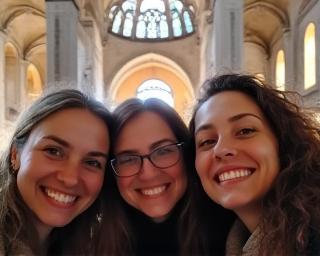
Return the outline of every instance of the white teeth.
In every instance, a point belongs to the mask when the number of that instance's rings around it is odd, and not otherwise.
[[[60,203],[68,204],[73,202],[76,198],[76,196],[73,196],[61,193],[47,188],[45,188],[45,193],[51,198]]]
[[[166,189],[166,185],[164,185],[162,186],[157,187],[150,189],[142,189],[140,190],[142,194],[150,196],[157,195],[161,193]]]
[[[226,172],[223,173],[218,176],[220,182],[221,182],[237,178],[243,177],[250,176],[252,172],[250,170],[246,169],[237,169],[239,170],[234,170]]]

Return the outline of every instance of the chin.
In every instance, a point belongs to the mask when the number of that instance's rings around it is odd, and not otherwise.
[[[159,223],[165,221],[168,217],[170,213],[166,212],[165,213],[161,213],[157,212],[158,213],[148,213],[150,214],[144,213],[148,216],[155,222]]]

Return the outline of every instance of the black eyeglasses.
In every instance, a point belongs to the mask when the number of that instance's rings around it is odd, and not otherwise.
[[[162,146],[156,149],[149,154],[143,155],[122,154],[117,156],[111,160],[111,164],[115,174],[120,177],[128,177],[133,176],[137,174],[141,171],[143,163],[143,159],[147,158],[155,167],[163,169],[168,168],[176,164],[180,160],[181,154],[181,148],[183,145],[183,143],[176,143],[173,144]]]

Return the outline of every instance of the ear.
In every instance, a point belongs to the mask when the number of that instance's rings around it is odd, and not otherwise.
[[[20,155],[16,145],[14,143],[11,148],[11,155],[10,162],[11,160],[11,165],[14,171],[17,172],[19,170],[20,166]]]

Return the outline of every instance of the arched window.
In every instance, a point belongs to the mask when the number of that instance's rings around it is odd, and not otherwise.
[[[150,98],[157,98],[165,102],[172,107],[174,107],[174,101],[172,93],[172,91],[169,85],[160,80],[154,79],[144,81],[138,88],[136,94],[138,98],[144,100]]]
[[[276,63],[276,83],[277,89],[284,91],[285,89],[285,59],[284,52],[283,50],[279,50],[277,54]]]
[[[42,91],[42,85],[39,73],[37,69],[33,64],[29,64],[28,68],[27,69],[27,90],[28,104],[30,104],[41,95]]]
[[[118,1],[111,7],[109,12],[110,26],[109,31],[114,34],[135,40],[167,40],[185,36],[192,34],[194,31],[194,26],[193,22],[194,12],[192,5],[186,6],[182,0],[124,0],[122,1]]]
[[[315,36],[315,27],[314,23],[310,23],[307,27],[305,32],[304,41],[304,88],[307,89],[311,87],[316,84],[316,57]]]

